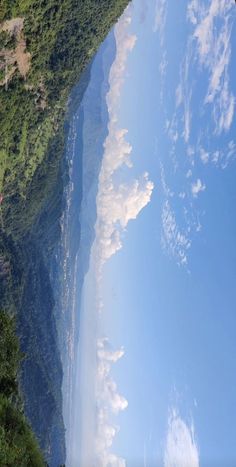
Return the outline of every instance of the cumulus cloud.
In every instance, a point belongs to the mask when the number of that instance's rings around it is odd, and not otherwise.
[[[136,219],[140,212],[150,201],[154,185],[150,180],[147,173],[142,174],[139,178],[127,181],[128,177],[123,181],[121,168],[132,169],[132,163],[131,159],[132,147],[127,140],[128,130],[120,127],[118,123],[118,115],[121,92],[126,74],[126,68],[128,55],[133,49],[137,39],[135,35],[130,34],[128,30],[131,19],[130,12],[130,6],[126,11],[115,27],[116,51],[116,56],[109,73],[109,90],[106,97],[109,118],[107,138],[104,143],[104,154],[99,178],[98,191],[96,202],[97,206],[97,219],[95,227],[95,240],[92,248],[91,257],[95,266],[97,293],[97,310],[101,311],[102,298],[100,289],[103,267],[107,260],[113,256],[122,246],[122,240],[123,234],[130,220]],[[114,417],[127,408],[128,402],[118,391],[117,385],[111,375],[111,368],[124,354],[123,348],[113,351],[107,339],[98,339],[97,346],[95,397],[96,403],[96,430],[95,455],[97,467],[125,467],[125,460],[115,455],[111,451],[113,441],[120,428],[113,421]]]
[[[96,387],[97,424],[96,437],[96,453],[97,465],[101,467],[121,467],[125,466],[125,460],[110,452],[111,447],[114,439],[120,428],[110,422],[111,414],[115,414],[116,415],[127,408],[128,404],[127,400],[121,395],[119,394],[116,383],[113,380],[111,376],[111,366],[119,360],[124,354],[123,348],[115,351],[111,348],[110,344],[107,338],[103,338],[97,340],[97,364]]]
[[[196,40],[197,46],[198,57],[200,64],[206,68],[209,74],[209,82],[207,92],[205,98],[205,103],[212,104],[213,108],[213,115],[216,127],[216,133],[229,130],[233,120],[235,101],[234,95],[230,89],[229,76],[229,67],[231,55],[231,43],[232,23],[233,17],[231,8],[235,8],[233,0],[211,0],[209,6],[202,2],[192,0],[188,6],[188,18],[194,27],[193,38]]]
[[[116,351],[112,350],[109,344],[108,338],[101,338],[103,339],[98,339],[97,348],[97,353],[98,359],[101,361],[106,361],[115,363],[116,362],[124,355],[124,349],[122,348]]]
[[[206,187],[205,184],[203,184],[201,180],[199,178],[195,181],[197,182],[192,183],[191,190],[194,197],[196,198],[200,192],[204,191]]]
[[[101,266],[122,247],[122,243],[121,236],[129,221],[136,218],[142,209],[149,203],[154,185],[148,178],[148,174],[146,173],[137,180],[127,183],[115,184],[110,177],[100,188],[97,199],[97,216],[98,218],[96,227],[97,235],[96,241],[97,243],[97,263]]]
[[[154,186],[145,172],[140,178],[127,183],[117,182],[119,178],[119,171],[122,166],[132,168],[132,163],[131,158],[132,148],[126,138],[129,130],[120,128],[117,121],[120,95],[125,75],[126,64],[128,55],[135,45],[136,40],[136,36],[130,35],[127,31],[127,27],[129,23],[126,16],[124,20],[119,22],[115,29],[115,33],[117,48],[116,58],[111,68],[109,78],[110,89],[106,97],[109,116],[108,135],[104,144],[104,153],[102,165],[99,177],[99,184],[97,200],[96,245],[96,261],[99,271],[106,261],[122,247],[122,233],[130,220],[135,219],[143,208],[149,203]]]
[[[194,428],[193,423],[189,426],[180,416],[176,410],[172,409],[169,416],[168,423],[168,430],[166,439],[166,443],[164,455],[164,467],[199,467],[199,454],[198,447],[196,442]]]

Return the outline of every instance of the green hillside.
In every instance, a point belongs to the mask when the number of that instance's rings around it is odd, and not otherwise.
[[[59,219],[62,212],[62,192],[67,179],[67,167],[63,161],[64,147],[68,126],[67,102],[72,87],[80,80],[81,95],[76,97],[78,104],[89,81],[89,64],[97,49],[127,5],[129,0],[1,0],[0,5],[0,308],[16,316],[17,328],[21,350],[26,354],[20,366],[19,378],[26,414],[49,464],[55,466],[65,463],[65,433],[62,415],[62,367],[58,348],[57,325],[54,313],[54,298],[50,278],[50,262],[56,243],[60,237]],[[3,397],[1,404],[3,414],[8,402]],[[0,427],[4,426],[1,418]]]
[[[0,10],[0,124],[1,131],[0,146],[0,192],[4,198],[1,209],[1,224],[3,229],[17,239],[29,231],[52,188],[58,173],[58,168],[64,141],[63,125],[65,118],[65,109],[70,89],[77,81],[111,27],[121,14],[128,2],[127,0],[2,0]]]
[[[14,320],[5,313],[0,312],[0,466],[39,467],[47,465],[43,459],[36,441],[22,410],[22,405],[19,394],[17,378],[17,374],[22,356],[19,349],[19,343],[15,333],[15,329]]]

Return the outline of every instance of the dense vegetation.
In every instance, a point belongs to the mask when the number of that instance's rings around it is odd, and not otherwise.
[[[54,316],[54,300],[49,273],[42,251],[32,236],[27,239],[27,248],[16,244],[8,237],[0,235],[0,250],[2,254],[0,258],[0,290],[1,302],[9,312],[14,313],[17,308],[17,332],[19,336],[21,349],[25,356],[21,363],[19,374],[20,386],[24,401],[24,410],[36,434],[41,447],[49,464],[57,466],[65,460],[65,433],[62,415],[62,396],[61,392],[62,378],[62,370],[57,340],[57,334]],[[56,232],[52,230],[51,234],[54,238]]]
[[[98,47],[127,4],[129,0],[0,0],[0,220],[0,307],[15,315],[21,350],[25,353],[20,372],[20,385],[24,400],[24,409],[50,466],[57,466],[65,461],[65,445],[61,395],[62,369],[58,346],[58,339],[54,311],[54,300],[49,273],[53,250],[60,235],[59,219],[62,211],[62,193],[67,177],[63,162],[64,144],[67,132],[67,100],[72,87],[80,79],[81,96],[77,96],[77,104],[86,88],[89,78],[89,63]],[[25,437],[21,441],[22,449],[34,443],[22,413],[13,403],[14,397],[4,395],[0,402],[0,443],[12,443],[14,432],[12,426],[5,432],[5,412],[15,415],[16,425],[25,424]],[[13,464],[0,460],[0,465],[27,465],[15,460]],[[38,461],[34,460],[31,465],[41,465]]]
[[[41,467],[46,465],[40,452],[38,445],[30,427],[24,416],[18,389],[17,374],[22,356],[19,347],[19,343],[15,333],[15,325],[14,320],[5,313],[0,311],[0,466],[19,467]]]
[[[49,194],[45,179],[51,177],[54,185],[64,144],[63,124],[64,126],[66,103],[71,87],[79,78],[113,23],[117,19],[128,2],[127,0],[48,0],[2,0],[0,10],[0,23],[4,24],[7,19],[24,18],[22,37],[24,38],[27,52],[31,56],[29,70],[23,77],[17,67],[7,84],[0,86],[0,125],[1,129],[0,150],[0,191],[4,197],[2,208],[2,227],[17,239],[30,229]],[[38,197],[35,201],[32,194],[36,177]],[[39,179],[43,186],[38,190]],[[51,173],[48,173],[50,163]]]

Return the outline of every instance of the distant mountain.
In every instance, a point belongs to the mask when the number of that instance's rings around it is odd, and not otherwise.
[[[66,420],[66,426],[70,427],[70,419],[72,408],[73,392],[75,373],[75,353],[77,348],[80,312],[81,293],[85,275],[89,267],[90,251],[95,235],[94,228],[97,216],[96,207],[96,197],[98,189],[98,180],[104,151],[103,144],[107,135],[108,119],[108,113],[106,103],[106,95],[109,89],[109,72],[116,53],[115,33],[111,32],[106,40],[99,50],[92,64],[90,71],[90,80],[80,105],[75,113],[71,117],[66,156],[69,167],[70,180],[65,191],[65,207],[62,218],[62,232],[61,243],[58,253],[57,275],[53,272],[55,280],[54,286],[55,294],[58,288],[61,292],[56,294],[57,300],[57,311],[61,353],[63,357],[64,382],[63,386],[64,410]],[[70,98],[71,105],[74,110],[80,88],[79,84],[73,91]]]

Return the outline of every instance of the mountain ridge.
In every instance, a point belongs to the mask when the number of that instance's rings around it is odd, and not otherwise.
[[[88,0],[84,1],[64,0],[59,4],[54,0],[48,2],[32,0],[2,0],[0,8],[0,28],[12,19],[23,18],[22,37],[0,30],[0,79],[15,63],[6,63],[6,54],[3,50],[8,49],[7,57],[14,57],[19,40],[24,53],[30,55],[30,65],[23,77],[18,63],[11,75],[0,87],[0,123],[1,129],[0,152],[0,255],[3,268],[0,284],[0,308],[17,317],[17,330],[22,348],[26,355],[20,374],[21,386],[25,401],[25,410],[49,465],[54,467],[65,462],[65,447],[61,389],[62,371],[59,359],[58,340],[54,311],[55,302],[50,277],[50,262],[61,233],[59,220],[63,209],[62,192],[68,178],[68,169],[63,160],[65,141],[68,129],[67,101],[72,86],[81,78],[85,83],[77,100],[81,99],[89,81],[89,70],[82,75],[98,47],[128,4],[128,0]],[[53,379],[50,367],[57,376]],[[29,400],[33,392],[35,400]],[[37,416],[40,412],[40,416],[37,424]]]

